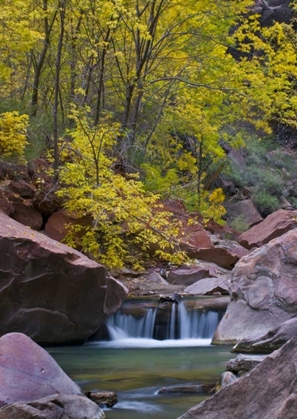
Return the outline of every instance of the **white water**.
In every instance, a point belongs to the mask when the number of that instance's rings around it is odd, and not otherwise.
[[[172,303],[168,318],[168,324],[165,330],[165,336],[163,340],[156,340],[154,337],[154,332],[157,312],[158,308],[150,308],[144,317],[140,318],[136,318],[131,315],[124,314],[119,311],[108,319],[106,323],[111,341],[105,342],[101,342],[100,345],[116,348],[119,347],[132,347],[136,348],[149,347],[161,348],[164,347],[183,347],[206,346],[210,345],[211,340],[220,319],[219,313],[212,311],[204,312],[197,310],[187,310],[183,302]]]

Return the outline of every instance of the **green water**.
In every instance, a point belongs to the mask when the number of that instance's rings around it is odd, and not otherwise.
[[[84,390],[98,390],[113,391],[117,393],[119,401],[112,409],[104,409],[107,419],[173,419],[178,417],[191,407],[198,404],[210,395],[188,395],[184,394],[158,395],[156,391],[165,386],[206,383],[214,383],[225,369],[226,362],[232,358],[229,347],[213,346],[200,347],[140,348],[111,348],[105,345],[97,343],[90,343],[79,347],[64,347],[47,349],[66,373]]]

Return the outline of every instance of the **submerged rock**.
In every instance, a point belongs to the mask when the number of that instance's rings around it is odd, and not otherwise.
[[[98,405],[101,406],[113,407],[118,401],[117,395],[113,392],[103,391],[88,391],[84,393],[86,396]]]
[[[83,342],[95,332],[108,316],[119,308],[127,293],[126,288],[118,281],[106,275],[106,269],[80,253],[68,247],[24,226],[0,212],[0,315],[1,319],[0,336],[10,332],[23,332],[39,343],[55,344]]]
[[[194,384],[184,385],[170,386],[161,388],[158,392],[158,394],[174,394],[178,393],[187,394],[208,394],[212,392],[214,392],[215,386],[216,385],[212,383],[208,384],[206,383],[204,384]]]
[[[238,419],[257,418],[261,419],[266,418],[278,418],[297,419],[297,377],[296,373],[297,359],[297,335],[280,349],[269,355],[257,366],[244,376],[240,378],[232,384],[225,387],[211,397],[200,404],[192,408],[180,417],[184,419],[227,419],[234,418]]]
[[[235,382],[238,378],[235,374],[229,371],[225,371],[227,372],[223,372],[223,373],[220,377],[220,378],[216,384],[215,387],[216,392],[217,392],[221,389]]]

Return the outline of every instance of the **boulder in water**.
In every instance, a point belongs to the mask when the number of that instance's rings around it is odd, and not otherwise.
[[[200,404],[192,408],[179,418],[185,419],[245,419],[249,418],[268,419],[297,419],[297,377],[296,373],[297,359],[297,336],[296,336],[278,350],[269,355],[256,367],[233,383],[223,388],[211,397]]]
[[[284,322],[294,317],[297,310],[297,250],[296,246],[297,236],[297,229],[293,229],[280,237],[273,240],[240,260],[232,272],[230,281],[231,301],[219,325],[213,338],[213,344],[225,343],[235,344],[239,341],[253,336],[258,338],[277,328]],[[240,352],[244,351],[241,347]]]
[[[49,354],[26,335],[18,333],[11,333],[5,335],[0,338],[0,408],[0,418],[102,418],[103,413],[93,402],[86,398],[81,390],[63,371]]]
[[[0,336],[10,332],[23,332],[39,343],[55,344],[70,343],[82,343],[95,332],[108,316],[120,307],[127,293],[127,289],[118,281],[106,275],[106,269],[80,253],[67,246],[53,240],[40,233],[22,225],[4,214],[0,213],[0,290],[0,315],[1,319]]]

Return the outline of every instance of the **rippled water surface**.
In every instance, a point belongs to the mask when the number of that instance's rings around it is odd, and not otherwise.
[[[107,418],[114,419],[175,419],[193,406],[209,396],[179,394],[167,395],[158,395],[156,391],[165,386],[207,383],[214,383],[225,369],[226,362],[232,357],[229,347],[209,346],[209,340],[187,340],[188,342],[181,340],[168,340],[161,342],[154,340],[127,340],[120,343],[88,343],[82,346],[49,348],[47,349],[67,374],[84,390],[98,390],[113,391],[117,393],[119,401],[112,409],[104,410]]]

